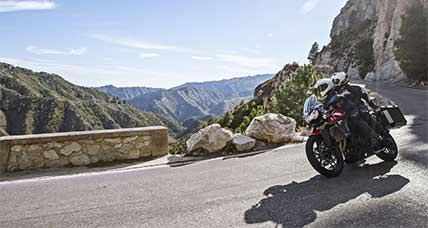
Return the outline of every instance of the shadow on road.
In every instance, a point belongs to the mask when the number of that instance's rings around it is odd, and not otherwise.
[[[367,193],[374,198],[380,198],[398,191],[409,183],[409,179],[399,175],[386,175],[396,163],[381,163],[360,168],[351,168],[346,170],[340,177],[332,179],[327,179],[320,176],[316,176],[306,181],[299,183],[293,182],[289,184],[272,186],[264,191],[265,198],[260,201],[245,212],[244,220],[248,224],[262,223],[269,221],[288,227],[302,227],[313,222],[317,219],[317,215],[315,211],[326,211],[340,204],[345,203],[363,194]]]

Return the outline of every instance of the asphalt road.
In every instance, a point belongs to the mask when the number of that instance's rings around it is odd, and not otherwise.
[[[115,169],[108,171],[56,176],[54,172],[42,178],[25,178],[0,182],[0,227],[304,227],[428,227],[428,91],[416,90],[384,85],[376,87],[380,92],[395,100],[404,110],[409,120],[409,126],[392,132],[400,146],[400,157],[397,163],[384,163],[376,158],[371,158],[365,167],[346,167],[343,174],[339,178],[327,179],[320,176],[312,169],[306,160],[303,145],[295,145],[248,157],[227,159],[216,159],[198,162],[182,166],[128,169]]]

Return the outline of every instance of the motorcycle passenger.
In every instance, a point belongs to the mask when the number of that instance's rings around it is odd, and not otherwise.
[[[336,87],[331,78],[327,78],[323,79],[320,79],[314,86],[315,91],[319,94],[324,101],[323,104],[327,110],[330,106],[339,106],[345,111],[348,121],[351,132],[359,135],[369,142],[371,142],[371,145],[375,151],[376,150],[381,147],[378,139],[378,135],[374,131],[362,117],[359,110],[359,105],[355,103],[355,98],[349,90],[344,90],[339,92]]]
[[[367,105],[371,107],[374,110],[378,109],[378,106],[370,99],[367,91],[363,87],[356,85],[351,85],[348,75],[344,72],[338,72],[333,74],[331,78],[335,86],[337,93],[342,93],[345,91],[349,91],[349,97],[358,107],[361,116],[369,125],[373,130],[379,129],[378,123],[371,117]]]

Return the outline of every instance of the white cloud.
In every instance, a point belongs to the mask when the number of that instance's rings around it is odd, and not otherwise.
[[[319,4],[320,0],[306,0],[306,1],[301,8],[301,12],[304,14],[308,14],[309,13],[316,8],[317,5]]]
[[[136,49],[157,50],[165,51],[186,52],[192,52],[192,50],[186,48],[182,48],[175,46],[171,45],[167,45],[156,43],[125,37],[115,37],[99,34],[91,34],[90,37],[104,42],[121,46]]]
[[[157,53],[141,53],[139,56],[140,58],[145,59],[158,57],[161,55]]]
[[[17,66],[19,66],[31,69],[35,71],[42,71],[50,73],[55,73],[60,75],[70,82],[80,85],[87,86],[102,86],[108,84],[113,84],[119,86],[129,86],[142,85],[152,87],[159,87],[160,84],[164,87],[172,86],[176,86],[177,82],[175,79],[181,76],[173,72],[158,72],[138,67],[113,64],[65,64],[50,60],[36,59],[28,58],[21,59],[5,57],[0,57],[0,62],[5,62]]]
[[[39,48],[35,46],[29,46],[25,49],[29,52],[38,55],[75,55],[79,56],[85,54],[87,50],[88,49],[84,47],[75,49],[70,48],[70,49],[63,50],[49,49]]]
[[[55,8],[56,6],[55,2],[54,2],[50,0],[4,0],[0,1],[0,12],[11,12],[15,11],[32,10],[50,10]]]
[[[275,67],[275,62],[273,59],[269,58],[255,57],[251,57],[239,55],[219,54],[215,56],[222,61],[231,63],[244,67],[256,69],[259,68],[270,68]]]
[[[204,61],[208,60],[212,60],[213,58],[212,57],[204,56],[191,56],[192,59],[197,60]]]

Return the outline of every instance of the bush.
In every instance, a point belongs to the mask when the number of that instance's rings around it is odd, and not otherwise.
[[[270,101],[264,106],[259,99],[253,100],[249,102],[239,104],[234,110],[227,113],[221,118],[216,121],[223,127],[228,128],[236,132],[243,133],[254,118],[261,115],[271,112],[278,113],[294,118],[297,122],[299,126],[303,126],[304,123],[302,115],[304,102],[308,96],[308,93],[310,89],[321,76],[312,65],[305,65],[299,67],[296,72],[291,74],[288,80],[283,82],[279,89],[273,92],[274,95],[269,99]]]
[[[375,66],[375,60],[373,46],[374,40],[371,38],[366,38],[368,39],[364,39],[357,43],[355,50],[355,56],[357,65],[358,63],[358,68],[360,75],[360,76],[363,80],[368,73],[373,71]]]
[[[240,133],[244,132],[252,120],[254,118],[261,115],[265,114],[266,112],[263,105],[259,104],[254,100],[247,103],[242,103],[233,110],[227,113],[221,118],[217,122],[223,127],[228,128],[236,132]]]
[[[402,24],[400,30],[401,38],[395,42],[396,48],[395,55],[400,64],[400,67],[409,78],[418,81],[428,81],[428,25],[428,9],[424,9],[422,2],[416,1],[412,7],[410,7],[405,15],[402,19]]]

